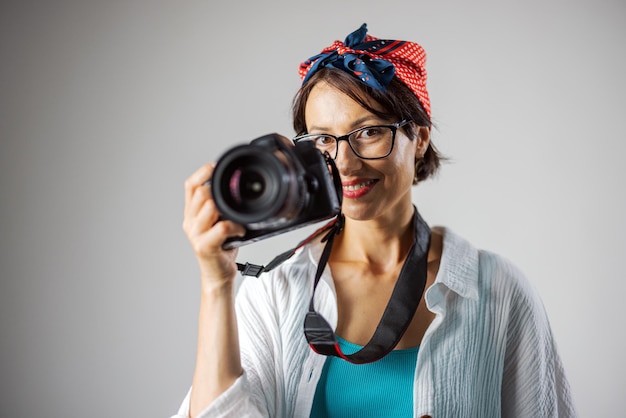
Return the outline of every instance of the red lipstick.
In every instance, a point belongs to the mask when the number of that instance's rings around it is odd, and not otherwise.
[[[374,187],[378,180],[372,179],[356,179],[350,181],[342,182],[342,191],[345,198],[353,199],[357,199],[362,197],[371,191]]]

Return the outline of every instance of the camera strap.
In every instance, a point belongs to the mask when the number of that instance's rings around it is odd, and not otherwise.
[[[293,248],[277,256],[266,266],[236,263],[242,275],[258,277],[263,273],[273,269],[294,255],[296,251],[310,242],[320,235],[326,233],[322,240],[325,244],[316,272],[313,290],[304,323],[304,331],[307,341],[312,349],[319,354],[338,357],[355,364],[361,364],[374,362],[382,358],[394,349],[407,329],[414,316],[425,289],[427,274],[427,260],[430,243],[430,229],[415,207],[414,210],[413,224],[414,232],[414,240],[380,321],[370,341],[358,351],[351,354],[343,354],[333,329],[324,317],[315,310],[314,303],[315,292],[329,259],[335,237],[343,229],[344,218],[341,212],[330,222],[314,232]],[[324,155],[332,172],[339,203],[342,199],[339,175],[333,160],[329,156]]]
[[[328,261],[333,241],[339,229],[332,228],[324,238],[326,242],[316,273],[313,292],[310,302],[309,310],[304,320],[304,330],[307,341],[312,349],[316,352],[327,356],[335,356],[355,364],[371,363],[380,359],[393,350],[408,327],[416,311],[424,291],[427,277],[427,259],[430,242],[430,229],[415,208],[413,223],[414,233],[414,242],[404,263],[388,304],[376,329],[369,342],[357,352],[350,354],[344,354],[341,350],[336,336],[331,326],[314,308],[314,294],[322,274]]]
[[[259,277],[262,273],[270,271],[290,258],[295,254],[297,250],[303,247],[320,235],[329,230],[341,230],[343,226],[343,215],[340,214],[330,222],[320,228],[303,240],[295,247],[278,255],[273,259],[266,266],[248,263],[237,263],[237,267],[241,274],[245,276]]]
[[[343,228],[344,218],[341,214],[299,243],[296,247],[277,256],[266,266],[237,263],[239,271],[244,275],[257,277],[264,272],[270,271],[295,254],[297,250],[307,244],[320,235],[326,232],[322,240],[325,244],[316,272],[313,291],[304,323],[304,332],[308,343],[313,350],[322,355],[339,357],[354,364],[361,364],[374,362],[382,358],[394,349],[408,327],[416,311],[425,289],[427,274],[427,259],[430,242],[430,228],[415,208],[413,220],[414,240],[408,255],[403,265],[391,296],[379,323],[369,342],[357,352],[348,355],[342,352],[333,329],[326,319],[315,310],[314,302],[315,291],[328,261],[335,237]]]

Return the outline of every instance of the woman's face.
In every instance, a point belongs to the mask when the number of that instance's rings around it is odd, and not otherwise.
[[[417,139],[409,139],[402,128],[397,130],[394,147],[390,155],[379,160],[363,160],[355,155],[346,141],[340,141],[337,157],[335,161],[340,174],[343,188],[343,200],[342,211],[346,217],[357,220],[377,220],[393,222],[408,212],[409,216],[413,213],[411,189],[415,172],[415,158],[423,155],[429,143],[429,132],[427,128],[420,128]],[[324,133],[339,136],[361,127],[399,122],[399,120],[383,120],[365,109],[345,94],[324,82],[319,82],[311,91],[305,107],[305,118],[308,133]],[[379,105],[372,101],[373,108],[380,109]]]

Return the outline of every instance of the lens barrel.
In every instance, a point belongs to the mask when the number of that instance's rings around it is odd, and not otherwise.
[[[252,145],[242,145],[231,149],[219,159],[214,171],[212,179],[212,188],[213,198],[222,217],[244,225],[249,229],[258,229],[271,227],[289,221],[289,216],[297,212],[302,205],[301,192],[299,185],[302,181],[288,159],[280,158],[278,152],[264,147]]]

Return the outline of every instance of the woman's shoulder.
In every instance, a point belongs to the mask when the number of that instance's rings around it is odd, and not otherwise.
[[[495,251],[477,248],[467,240],[448,229],[444,229],[444,242],[441,267],[444,272],[440,281],[446,283],[448,288],[456,292],[472,305],[498,316],[503,321],[508,321],[515,326],[536,332],[549,329],[546,313],[542,300],[531,281],[520,267],[509,258]]]
[[[466,239],[448,228],[443,228],[443,237],[442,267],[450,274],[457,277],[449,280],[459,280],[458,276],[464,277],[464,281],[475,284],[476,297],[480,293],[497,293],[502,296],[515,297],[523,296],[535,299],[537,295],[530,280],[521,268],[512,260],[506,256],[490,249],[479,248],[475,246]]]

